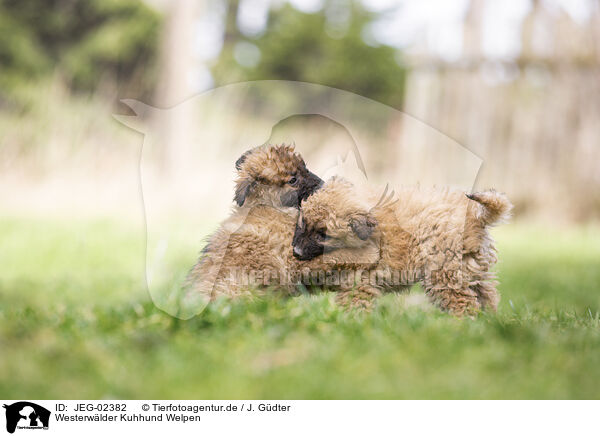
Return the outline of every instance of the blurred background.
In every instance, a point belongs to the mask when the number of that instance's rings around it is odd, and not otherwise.
[[[600,257],[600,0],[44,0],[0,0],[0,350],[0,397],[210,397],[381,398],[597,398],[599,390]],[[500,249],[499,277],[502,300],[498,316],[462,324],[410,302],[387,301],[373,317],[357,321],[339,312],[329,297],[244,305],[222,303],[186,324],[159,311],[148,297],[148,286],[166,265],[168,271],[157,285],[167,301],[173,293],[172,279],[181,280],[195,259],[204,237],[226,216],[233,197],[234,162],[244,150],[268,141],[294,141],[312,170],[323,176],[358,149],[349,166],[364,166],[371,182],[396,185],[419,180],[476,189],[492,187],[507,193],[516,206],[514,223],[494,230]]]
[[[134,1],[59,0],[44,2],[2,0],[0,4],[2,37],[0,44],[0,164],[1,208],[6,210],[55,213],[139,214],[138,202],[137,165],[142,140],[139,136],[115,122],[111,114],[133,115],[121,99],[135,99],[157,108],[168,108],[211,88],[251,80],[277,79],[308,82],[346,90],[385,104],[444,134],[483,160],[476,187],[495,187],[508,193],[517,206],[516,216],[563,222],[587,222],[600,216],[600,149],[598,145],[600,102],[600,6],[596,0],[516,0],[501,3],[489,1],[298,0]],[[206,120],[178,113],[179,121],[146,115],[143,121],[159,129],[160,139],[155,155],[165,176],[183,160],[176,155],[192,141],[202,141],[216,148],[232,147],[225,141],[199,137],[195,130],[208,130]],[[368,162],[388,162],[396,151],[385,142],[427,143],[420,130],[393,118],[373,120],[368,149],[377,156],[363,159]],[[272,140],[294,140],[309,157],[311,144],[334,143],[344,130],[322,120],[306,117],[283,124]],[[243,102],[230,98],[227,105],[251,107],[235,124],[252,123],[253,109],[273,100],[246,94]],[[248,139],[245,146],[236,144],[235,154],[257,144]],[[443,156],[430,156],[431,168],[445,160]],[[394,182],[394,168],[389,165],[386,178]],[[324,166],[317,160],[306,159],[315,167]],[[211,112],[228,113],[226,105]],[[231,171],[223,179],[233,179]]]

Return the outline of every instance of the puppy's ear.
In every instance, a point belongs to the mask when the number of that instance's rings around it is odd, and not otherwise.
[[[367,240],[372,234],[374,230],[377,225],[376,219],[367,213],[365,214],[356,214],[351,217],[350,222],[350,226],[353,232],[362,240]]]
[[[246,178],[238,180],[236,186],[234,199],[238,205],[238,206],[242,206],[254,185],[254,182]]]
[[[247,151],[241,155],[235,163],[235,167],[238,172],[241,168],[241,166],[245,161],[247,157],[251,152],[251,150],[249,150]]]

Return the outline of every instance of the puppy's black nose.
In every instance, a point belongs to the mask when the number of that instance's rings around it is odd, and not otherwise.
[[[318,176],[311,172],[309,172],[306,178],[304,187],[301,189],[302,193],[301,197],[302,200],[307,198],[314,193],[314,192],[322,187],[324,183]]]
[[[293,255],[298,259],[302,260],[303,252],[301,248],[296,246],[294,246],[293,251]]]
[[[323,186],[324,182],[324,181],[315,174],[311,172],[309,172],[309,176],[310,184],[311,186],[314,190],[319,189]]]

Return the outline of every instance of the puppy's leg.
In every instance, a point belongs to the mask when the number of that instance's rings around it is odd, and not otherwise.
[[[476,253],[470,254],[464,257],[465,261],[464,263],[463,274],[464,279],[469,282],[469,287],[475,291],[482,309],[490,309],[496,312],[500,297],[496,288],[497,284],[495,273],[488,271],[497,259],[493,247],[492,249],[480,251]]]
[[[350,289],[344,289],[337,292],[336,301],[342,306],[347,309],[352,309],[352,308],[370,311],[371,310],[376,299],[381,295],[381,291],[376,287],[366,284],[359,284]]]
[[[443,269],[434,271],[421,282],[429,299],[443,311],[447,311],[457,316],[471,316],[476,314],[481,308],[477,292],[469,286],[470,284],[468,280],[463,280],[463,275],[461,270]]]
[[[441,310],[449,312],[457,316],[472,316],[480,312],[481,306],[477,298],[476,292],[468,287],[460,289],[440,288],[432,287],[434,288],[426,289],[426,294],[432,302],[438,306]]]
[[[481,282],[471,287],[476,293],[477,297],[482,309],[496,311],[500,300],[500,296],[496,288],[497,282],[491,281],[481,281]]]
[[[233,298],[249,295],[255,283],[251,281],[252,277],[248,270],[238,265],[234,256],[222,249],[215,249],[210,252],[204,254],[192,269],[186,279],[184,286],[185,292],[197,299],[203,299],[207,301],[213,301],[220,297]]]

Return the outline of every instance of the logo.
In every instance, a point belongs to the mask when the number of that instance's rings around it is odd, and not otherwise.
[[[22,401],[14,403],[11,405],[2,405],[6,410],[6,428],[9,433],[14,433],[16,429],[48,429],[51,412],[45,408],[31,402]]]

